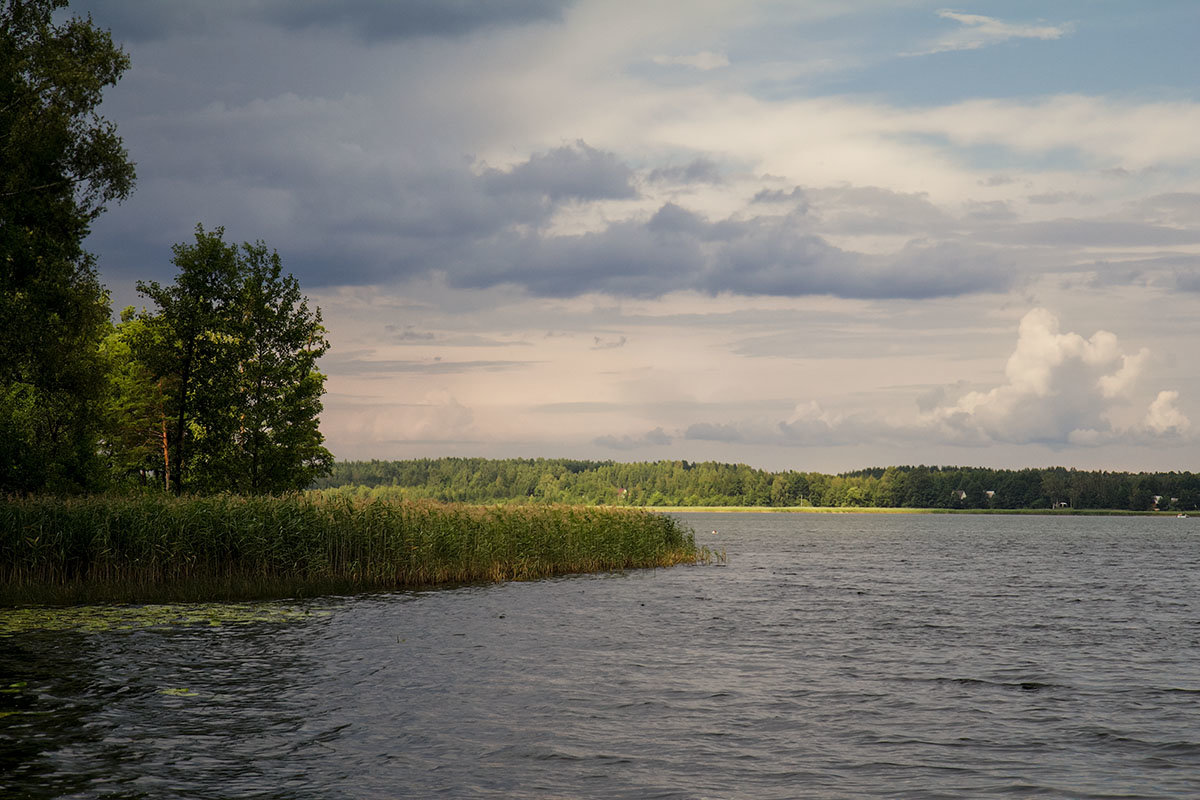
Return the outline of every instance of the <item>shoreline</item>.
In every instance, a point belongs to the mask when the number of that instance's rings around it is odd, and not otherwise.
[[[1178,518],[1178,511],[1134,511],[1118,509],[978,509],[863,507],[815,507],[811,506],[783,507],[753,506],[643,506],[645,510],[660,513],[772,513],[825,514],[924,514],[947,515],[1027,515],[1050,516],[1141,516]],[[613,508],[623,508],[626,506],[607,506]]]

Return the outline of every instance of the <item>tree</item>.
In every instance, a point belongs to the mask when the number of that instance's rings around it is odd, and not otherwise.
[[[132,482],[143,485],[160,482],[169,487],[171,463],[168,452],[168,433],[166,403],[162,380],[156,380],[146,364],[135,356],[158,345],[150,339],[158,333],[147,321],[147,315],[137,316],[133,307],[127,307],[121,313],[121,321],[103,341],[101,347],[109,382],[108,400],[100,444],[100,453],[107,463],[109,475],[119,484]]]
[[[174,244],[172,262],[180,269],[175,283],[165,287],[154,281],[137,283],[138,290],[158,307],[158,313],[146,316],[145,323],[154,334],[146,339],[139,355],[154,376],[163,382],[171,424],[168,433],[172,488],[180,494],[191,472],[193,454],[203,464],[206,455],[212,457],[220,426],[231,413],[229,407],[233,386],[234,348],[230,345],[231,312],[238,270],[237,247],[223,243],[223,228],[207,234],[198,224],[193,245]]]
[[[108,202],[124,199],[132,189],[135,170],[113,125],[96,114],[104,87],[113,85],[128,66],[127,56],[88,18],[54,22],[53,13],[66,5],[65,0],[0,0],[0,321],[0,492],[79,488],[96,478],[96,446],[106,386],[98,345],[108,329],[109,300],[96,275],[94,258],[81,247],[92,223]]]
[[[332,461],[318,426],[325,377],[316,369],[316,360],[329,349],[318,309],[310,309],[295,277],[283,274],[280,256],[260,242],[238,246],[224,243],[222,227],[210,232],[197,225],[194,244],[175,244],[173,262],[180,270],[175,283],[165,287],[154,281],[137,286],[159,309],[145,321],[154,334],[142,340],[151,343],[140,356],[163,385],[169,419],[168,451],[173,490],[267,493],[301,489],[329,471]]]
[[[1051,508],[1055,508],[1062,504],[1069,504],[1071,495],[1071,476],[1065,468],[1055,467],[1043,471],[1041,486],[1042,495],[1047,499]]]
[[[259,242],[242,246],[233,331],[234,341],[239,344],[236,399],[237,427],[233,434],[229,471],[231,489],[252,493],[273,492],[303,489],[330,470],[333,456],[323,447],[318,424],[325,378],[316,368],[316,360],[328,350],[319,308],[310,310],[295,277],[283,274],[279,255]]]
[[[907,488],[907,474],[893,466],[886,469],[880,478],[880,490],[877,504],[884,507],[899,507],[903,504]]]

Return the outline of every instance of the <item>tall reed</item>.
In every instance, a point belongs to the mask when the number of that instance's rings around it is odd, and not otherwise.
[[[150,495],[131,497],[46,498],[11,499],[0,502],[0,604],[107,600],[224,599],[392,589],[442,584],[539,578],[557,574],[693,563],[711,558],[706,549],[696,547],[693,533],[672,518],[632,509],[553,506],[486,507],[296,495],[281,497],[224,496],[188,498]]]

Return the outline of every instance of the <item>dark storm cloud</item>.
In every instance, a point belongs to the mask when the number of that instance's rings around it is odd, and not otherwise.
[[[341,0],[335,4],[323,0],[277,0],[267,4],[262,13],[263,17],[288,27],[301,28],[340,26],[351,30],[367,41],[418,36],[456,36],[474,32],[478,29],[561,19],[563,9],[570,3],[560,0],[506,0],[502,3],[491,0],[403,0],[397,3],[386,0]]]
[[[471,262],[460,264],[446,276],[451,285],[466,288],[483,288],[504,284],[518,285],[536,296],[569,297],[591,292],[609,292],[620,295],[642,297],[658,296],[675,289],[695,288],[696,266],[704,262],[704,254],[696,237],[685,234],[656,232],[644,222],[623,221],[610,224],[605,230],[577,235],[548,237],[535,234],[482,244]]]
[[[715,294],[798,296],[827,295],[850,298],[927,298],[1006,290],[1017,282],[1015,271],[992,249],[964,244],[914,242],[891,256],[874,256],[842,250],[806,229],[804,220],[793,216],[711,221],[669,202],[648,220],[614,222],[602,231],[570,236],[545,237],[534,234],[516,240],[490,242],[476,262],[446,273],[452,286],[479,288],[502,284],[520,285],[535,295],[565,297],[590,292],[607,292],[624,296],[654,297],[685,288]]]
[[[490,169],[483,174],[485,190],[491,195],[528,194],[548,197],[551,201],[574,200],[628,199],[636,197],[637,193],[632,184],[633,173],[629,167],[619,161],[615,155],[592,148],[582,141],[577,141],[574,145],[561,147],[535,156],[507,171]]]
[[[849,298],[925,298],[1007,290],[1019,276],[993,249],[976,244],[914,241],[891,256],[871,255],[840,249],[820,235],[829,223],[799,206],[780,213],[712,220],[674,203],[666,203],[649,217],[622,219],[583,234],[549,235],[545,227],[562,205],[633,197],[632,172],[613,155],[581,143],[540,153],[508,169],[473,172],[469,165],[399,165],[350,160],[302,145],[284,152],[270,145],[274,134],[267,124],[244,118],[246,129],[259,124],[262,136],[213,136],[224,143],[224,161],[186,160],[144,183],[132,202],[141,213],[120,215],[138,230],[100,229],[95,249],[106,254],[105,268],[125,256],[145,260],[135,274],[156,277],[167,271],[170,243],[190,236],[191,220],[229,227],[227,240],[266,239],[306,287],[382,283],[440,274],[453,287],[478,289],[511,284],[537,296],[568,297],[593,292],[651,298],[679,290],[748,295],[830,295]],[[881,219],[889,209],[912,220],[928,213],[923,199],[885,193],[839,196],[839,209],[866,198],[864,215]],[[210,123],[208,128],[218,135],[222,125]]]
[[[993,250],[954,243],[931,244],[916,242],[889,256],[873,256],[841,250],[820,237],[797,229],[785,220],[762,218],[746,222],[736,237],[721,244],[714,260],[716,268],[704,275],[704,286],[708,291],[793,296],[820,294],[851,298],[930,298],[1009,289],[1015,283],[1015,274]]]
[[[111,29],[118,40],[144,41],[189,34],[196,31],[229,29],[249,21],[292,30],[315,29],[342,29],[367,42],[427,36],[455,37],[491,28],[559,20],[571,0],[418,0],[341,0],[335,3],[322,0],[171,0],[78,0],[71,5],[76,14],[92,13],[98,24]]]
[[[334,285],[382,284],[440,275],[454,288],[518,287],[536,296],[568,297],[590,292],[651,298],[679,290],[748,295],[830,295],[849,298],[925,298],[1004,290],[1016,283],[1016,272],[985,246],[915,241],[891,256],[863,254],[836,247],[825,235],[852,232],[884,232],[953,238],[953,224],[922,195],[863,187],[792,191],[778,200],[762,196],[747,208],[762,214],[713,220],[669,202],[647,217],[619,218],[585,234],[551,235],[550,224],[560,210],[605,201],[638,199],[635,172],[615,154],[581,141],[534,153],[514,165],[498,169],[467,160],[452,146],[395,147],[394,134],[426,141],[404,116],[377,118],[378,109],[369,97],[314,98],[285,93],[238,105],[208,104],[186,114],[143,115],[129,140],[143,180],[127,207],[98,223],[91,245],[104,256],[105,275],[163,279],[175,273],[168,263],[171,243],[189,239],[194,223],[227,227],[227,241],[265,239],[308,290]],[[710,168],[698,160],[681,176],[703,177]]]
[[[536,154],[509,169],[487,169],[476,175],[468,162],[419,164],[383,162],[362,149],[323,147],[321,134],[297,139],[293,132],[297,118],[335,138],[341,135],[343,112],[359,110],[353,101],[326,105],[287,97],[249,109],[205,110],[188,119],[157,118],[141,133],[147,144],[138,148],[151,168],[123,213],[101,220],[92,246],[104,255],[105,274],[165,277],[173,273],[168,264],[171,243],[189,238],[194,223],[227,227],[227,240],[260,239],[279,249],[287,267],[308,287],[363,284],[426,275],[439,268],[474,275],[463,282],[485,282],[493,259],[512,260],[532,247],[531,259],[546,258],[551,247],[523,243],[512,231],[541,228],[562,204],[635,197],[631,170],[613,155],[580,143]],[[206,143],[198,148],[175,149],[174,143],[189,140]]]

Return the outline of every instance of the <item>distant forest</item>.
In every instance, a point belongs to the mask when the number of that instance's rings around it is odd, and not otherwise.
[[[1060,467],[1013,470],[935,466],[904,466],[868,469],[834,475],[811,472],[769,472],[740,464],[676,461],[628,463],[558,459],[516,459],[444,458],[395,461],[346,461],[335,463],[331,474],[318,480],[313,488],[472,503],[525,502],[659,506],[862,507],[1040,509],[1063,507],[1086,509],[1194,511],[1200,504],[1200,475],[1188,472],[1136,473],[1074,470]]]

